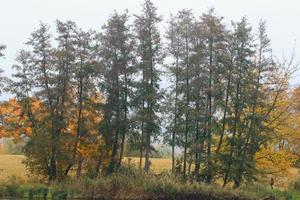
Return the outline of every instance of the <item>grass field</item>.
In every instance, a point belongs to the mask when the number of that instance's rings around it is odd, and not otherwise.
[[[23,155],[12,155],[0,154],[0,181],[4,181],[9,179],[9,178],[13,176],[21,178],[26,180],[27,178],[26,168],[22,162],[25,158]],[[152,172],[157,173],[159,173],[166,170],[171,170],[172,161],[169,159],[152,158],[151,161],[151,168]],[[279,188],[287,188],[290,182],[297,177],[298,177],[299,171],[298,169],[291,169],[290,175],[289,177],[277,178],[275,186]],[[137,167],[139,166],[139,158],[135,157],[131,157],[127,158],[128,157],[124,158],[123,162],[128,164],[129,163]],[[268,182],[265,183],[268,184]]]
[[[20,155],[0,155],[0,181],[4,181],[9,179],[12,176],[21,177],[19,178],[26,179],[26,169],[22,162],[23,159],[24,161],[24,156]]]
[[[22,155],[7,155],[3,154],[5,155],[0,155],[0,181],[4,181],[9,179],[10,177],[14,176],[19,177],[23,179],[27,179],[26,169],[23,163],[21,162],[26,158]],[[151,168],[154,172],[159,173],[165,170],[170,170],[171,168],[171,160],[169,159],[162,159],[154,158],[156,159],[151,159]],[[124,162],[126,163],[130,162],[132,164],[136,166],[139,166],[139,158],[133,158],[124,158]]]
[[[151,170],[156,173],[159,173],[166,170],[171,170],[172,166],[172,161],[171,159],[153,158],[152,158],[150,159],[151,163]],[[124,158],[123,162],[125,163],[129,163],[134,165],[135,166],[139,166],[139,162],[140,162],[139,158],[135,157],[131,157],[127,158]],[[143,160],[143,166],[144,164],[144,158]]]

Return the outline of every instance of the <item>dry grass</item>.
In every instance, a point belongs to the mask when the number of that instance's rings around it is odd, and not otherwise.
[[[9,179],[9,178],[13,176],[23,178],[21,179],[26,179],[26,169],[22,162],[23,159],[24,161],[24,156],[20,155],[0,155],[0,181],[5,181]]]
[[[14,176],[23,179],[27,179],[26,169],[23,163],[21,162],[26,158],[22,155],[10,155],[0,154],[0,182],[8,180],[10,177]],[[152,172],[157,174],[167,170],[171,170],[172,161],[169,159],[152,158],[151,161],[151,170]],[[295,178],[299,177],[299,170],[294,168],[290,170],[290,172],[291,176],[285,177],[277,177],[276,180],[276,187],[286,189],[289,185]],[[138,167],[140,162],[139,158],[135,157],[131,157],[127,158],[124,158],[123,162],[125,163],[129,163],[134,166]],[[265,184],[269,184],[269,179],[267,179],[265,183]],[[141,166],[144,166],[144,158],[143,161],[143,165]]]
[[[159,173],[167,170],[171,170],[172,166],[172,160],[170,159],[152,158],[150,159],[151,163],[151,170],[155,173]],[[139,158],[135,157],[131,157],[127,158],[124,158],[124,162],[127,163],[129,163],[137,167],[139,166],[140,160]],[[144,162],[145,160],[143,158],[142,166],[144,166]]]
[[[2,154],[4,155],[0,155],[0,181],[5,181],[9,179],[9,177],[14,176],[18,177],[22,179],[27,179],[26,169],[23,163],[21,162],[26,158],[22,155],[8,155]],[[159,173],[166,170],[171,170],[171,163],[172,163],[171,159],[164,159],[155,158],[151,159],[151,163],[152,161],[151,167],[152,171],[156,173]],[[134,165],[138,167],[139,165],[139,158],[134,157],[132,158],[124,158],[124,162],[128,163],[129,162]]]

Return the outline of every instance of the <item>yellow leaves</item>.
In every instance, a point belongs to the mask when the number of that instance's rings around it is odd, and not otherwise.
[[[255,156],[256,164],[257,169],[264,174],[270,174],[282,176],[286,176],[289,172],[293,165],[297,159],[297,156],[290,152],[286,150],[280,150],[271,146],[272,147],[263,148],[258,152],[257,152]]]
[[[78,150],[79,154],[86,158],[86,159],[90,159],[95,156],[99,154],[98,150],[99,146],[100,145],[96,142],[94,143],[90,143],[88,146],[81,143],[79,146]]]
[[[256,168],[259,175],[260,181],[264,182],[268,184],[269,184],[270,178],[274,178],[275,180],[275,186],[278,187],[284,188],[288,187],[289,184],[292,179],[295,178],[295,170],[294,165],[296,161],[299,157],[289,151],[284,149],[280,150],[277,148],[274,149],[274,146],[270,146],[266,148],[262,148],[259,152],[257,152],[255,156],[256,164]]]
[[[266,147],[260,149],[260,151],[256,153],[255,157],[256,165],[256,169],[263,175],[271,175],[277,177],[281,177],[281,180],[285,179],[290,176],[295,163],[299,158],[299,154],[298,152],[300,149],[299,143],[300,139],[300,128],[299,130],[300,122],[300,110],[295,109],[295,102],[297,102],[297,98],[295,98],[295,92],[289,93],[288,89],[287,91],[278,96],[276,104],[274,104],[274,109],[270,112],[268,121],[274,121],[269,127],[271,131],[266,131],[265,135],[266,134],[272,134],[272,137],[269,139]],[[274,99],[276,94],[271,95],[270,100]]]

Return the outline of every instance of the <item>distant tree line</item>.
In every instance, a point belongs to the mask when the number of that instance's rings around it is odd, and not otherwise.
[[[272,139],[275,130],[285,113],[282,100],[287,94],[289,78],[292,72],[291,64],[287,62],[281,63],[273,56],[269,38],[266,32],[266,22],[260,21],[257,31],[253,30],[245,17],[229,26],[225,24],[222,17],[218,17],[212,9],[196,18],[191,10],[182,10],[168,19],[168,27],[166,33],[161,33],[159,26],[162,20],[151,0],[145,0],[141,15],[134,15],[134,21],[130,24],[130,16],[127,11],[121,14],[114,12],[102,28],[101,32],[81,30],[73,21],[56,21],[56,30],[53,36],[48,25],[41,23],[37,29],[33,31],[27,43],[26,50],[19,51],[14,68],[15,72],[4,88],[15,95],[15,99],[5,102],[2,111],[3,120],[1,133],[18,138],[25,135],[29,139],[23,150],[26,157],[26,166],[34,173],[42,175],[50,181],[64,180],[74,169],[78,177],[84,172],[94,177],[112,173],[121,166],[126,148],[139,152],[140,158],[139,168],[148,171],[151,167],[150,158],[156,141],[162,140],[172,147],[172,172],[182,176],[184,180],[195,180],[200,182],[211,183],[217,179],[222,179],[224,186],[231,181],[238,188],[243,181],[255,179],[256,164],[255,154]],[[181,152],[181,157],[176,155],[176,151]]]

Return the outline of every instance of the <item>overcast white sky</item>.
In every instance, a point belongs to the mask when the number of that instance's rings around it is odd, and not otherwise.
[[[90,28],[98,30],[106,21],[113,10],[122,11],[128,8],[131,14],[136,14],[140,13],[143,0],[0,0],[0,44],[7,44],[6,58],[0,60],[0,66],[9,74],[10,68],[15,62],[14,60],[18,50],[22,49],[30,34],[39,23],[41,21],[54,25],[55,19],[65,20],[69,19],[75,21],[79,27],[86,29]],[[266,20],[267,22],[269,36],[272,41],[275,56],[281,57],[285,54],[286,58],[290,56],[296,40],[296,61],[300,61],[300,47],[300,0],[153,0],[154,4],[158,7],[159,14],[163,16],[165,22],[169,17],[170,13],[175,13],[179,10],[185,8],[192,9],[196,16],[199,16],[210,8],[214,6],[218,15],[225,17],[225,22],[229,24],[231,20],[235,21],[240,20],[243,16],[247,16],[251,24],[256,28],[260,19]],[[300,72],[292,79],[292,85],[300,85]]]

